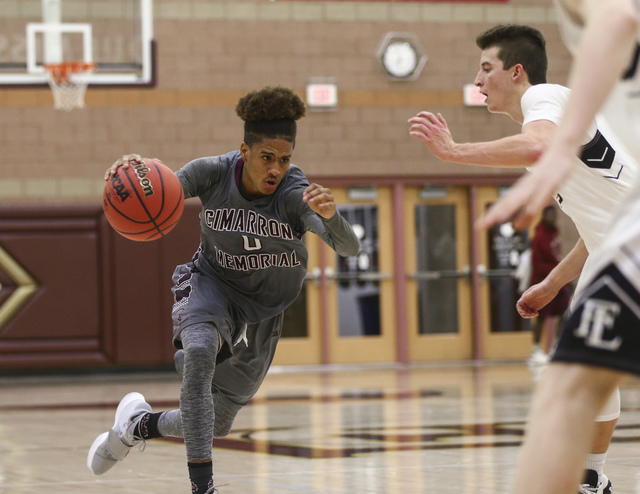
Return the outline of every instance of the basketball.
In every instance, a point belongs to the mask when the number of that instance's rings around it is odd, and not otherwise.
[[[177,224],[182,214],[184,205],[184,195],[181,183],[173,171],[158,160],[144,158],[142,163],[131,161],[127,168],[119,167],[116,174],[108,180],[103,193],[103,209],[108,222],[120,235],[135,241],[149,241],[158,239],[168,234]]]

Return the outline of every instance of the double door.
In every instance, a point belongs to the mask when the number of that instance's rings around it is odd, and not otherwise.
[[[394,327],[395,316],[391,230],[390,190],[385,188],[331,188],[340,212],[352,225],[362,245],[357,256],[345,258],[338,255],[314,234],[306,234],[306,243],[309,253],[308,273],[300,296],[285,313],[283,336],[279,345],[275,363],[290,364],[389,362],[396,360],[395,332]]]
[[[482,186],[436,187],[409,186],[332,189],[341,214],[353,225],[361,243],[361,252],[355,257],[341,258],[314,235],[306,235],[309,258],[308,274],[300,297],[285,313],[285,325],[275,364],[300,364],[459,360],[478,358],[523,358],[529,353],[531,342],[528,324],[517,315],[515,308],[518,292],[514,272],[527,241],[527,233],[514,232],[508,223],[486,232],[473,229],[474,220],[499,196],[499,188]]]

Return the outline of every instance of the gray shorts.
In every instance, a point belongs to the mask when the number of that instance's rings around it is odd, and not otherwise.
[[[280,315],[256,324],[248,324],[247,329],[247,345],[243,340],[234,347],[233,355],[216,365],[212,386],[214,391],[221,393],[232,402],[238,405],[246,405],[260,387],[272,362],[281,333],[283,317]]]
[[[225,341],[217,356],[217,362],[212,385],[214,392],[220,392],[236,405],[245,405],[259,388],[272,362],[281,333],[283,320],[283,313],[256,323],[246,323],[239,321],[226,291],[216,280],[201,273],[190,263],[176,267],[173,277],[174,285],[172,289],[174,296],[174,303],[172,311],[173,325],[173,343],[176,348],[182,348],[180,333],[187,327],[193,324],[212,324],[212,330],[217,330]]]
[[[174,283],[172,290],[174,297],[174,302],[172,310],[173,330],[173,343],[176,348],[182,348],[180,334],[184,328],[196,323],[206,323],[214,325],[225,342],[231,347],[235,344],[242,335],[245,325],[242,321],[239,321],[233,306],[224,287],[212,277],[204,275],[191,263],[176,266],[172,279]]]

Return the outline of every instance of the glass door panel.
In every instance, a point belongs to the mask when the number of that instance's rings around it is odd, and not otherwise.
[[[320,273],[319,242],[322,242],[315,234],[307,233],[304,238],[309,253],[308,272],[301,292],[297,299],[285,310],[282,334],[274,360],[274,365],[303,364],[321,364],[321,321]]]
[[[334,278],[337,282],[338,302],[339,336],[343,337],[356,336],[380,336],[381,332],[380,315],[380,282],[378,258],[378,205],[341,205],[338,209],[344,218],[351,223],[361,242],[361,249],[356,257],[345,258],[338,256],[336,257],[338,271]]]
[[[406,188],[405,193],[405,243],[408,323],[410,360],[439,360],[472,358],[473,344],[469,257],[469,207],[467,189],[460,187],[437,188]]]
[[[306,282],[305,278],[305,283],[302,288],[300,295],[298,297],[285,311],[283,319],[283,328],[281,338],[307,338],[309,334],[308,329],[307,290]]]
[[[357,257],[343,258],[328,248],[324,249],[327,261],[326,274],[329,281],[327,288],[327,313],[329,325],[329,359],[331,363],[387,362],[396,360],[394,321],[395,313],[392,271],[393,267],[391,226],[392,220],[391,190],[384,187],[369,187],[363,190],[340,188],[331,188],[341,213],[352,225],[361,242],[361,248]]]
[[[459,275],[457,270],[455,204],[416,204],[415,209],[416,220],[415,224],[416,238],[415,244],[418,269],[416,274],[419,324],[419,334],[459,333],[459,321],[457,311],[452,309],[458,307],[458,281]]]
[[[518,281],[515,275],[522,253],[526,250],[528,242],[528,231],[520,232],[515,231],[510,223],[505,223],[490,229],[487,233],[487,251],[489,255],[488,263],[489,269],[483,272],[483,276],[487,278],[489,290],[491,321],[490,332],[520,332],[529,330],[529,320],[521,318],[516,309],[516,304],[519,298],[518,287]]]
[[[529,331],[529,324],[518,315],[516,308],[518,297],[515,272],[521,252],[525,249],[528,236],[528,232],[518,233],[508,221],[490,230],[478,230],[478,241],[480,285],[481,315],[481,350],[483,358],[526,358],[531,350],[531,335]],[[499,198],[499,189],[495,187],[477,187],[477,211],[482,214]]]

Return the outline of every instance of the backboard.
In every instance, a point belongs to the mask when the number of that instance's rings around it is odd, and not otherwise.
[[[31,86],[48,84],[44,65],[66,61],[95,62],[96,70],[88,83],[93,86],[134,86],[154,85],[155,81],[153,30],[153,0],[4,0],[0,15],[0,86]]]

